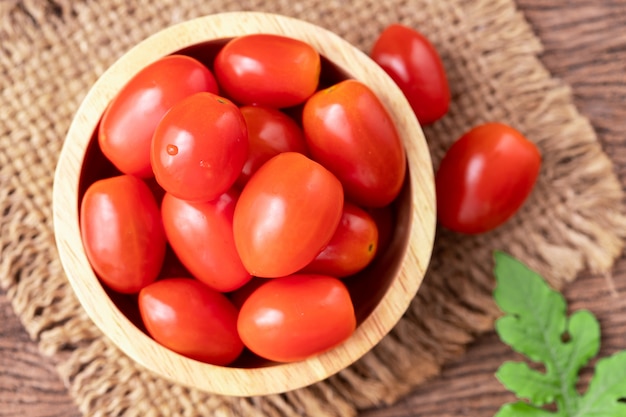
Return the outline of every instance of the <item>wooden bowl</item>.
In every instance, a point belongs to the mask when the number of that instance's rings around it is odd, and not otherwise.
[[[375,346],[397,323],[408,307],[421,284],[431,256],[436,223],[433,171],[429,152],[421,129],[408,103],[395,83],[366,55],[331,32],[306,22],[282,16],[255,12],[233,12],[202,17],[169,27],[140,42],[117,61],[98,79],[81,104],[68,132],[55,173],[53,196],[54,225],[59,255],[65,271],[76,295],[89,316],[105,335],[132,359],[154,373],[178,383],[212,393],[237,396],[249,396],[279,393],[306,386],[324,379],[350,365]],[[79,227],[79,206],[81,196],[89,182],[105,175],[107,163],[99,152],[95,135],[99,121],[107,105],[127,81],[144,66],[168,54],[183,52],[208,60],[228,38],[251,33],[275,33],[303,40],[317,49],[324,59],[324,75],[331,78],[355,78],[367,84],[378,96],[389,111],[398,129],[407,152],[408,168],[405,186],[394,204],[395,224],[389,245],[381,250],[374,263],[357,277],[347,280],[355,305],[358,322],[357,330],[347,341],[327,352],[300,362],[281,364],[242,360],[228,367],[210,365],[189,359],[162,347],[146,334],[137,315],[122,296],[114,296],[103,287],[91,268],[83,248]]]

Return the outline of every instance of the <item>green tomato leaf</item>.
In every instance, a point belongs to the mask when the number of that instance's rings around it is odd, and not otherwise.
[[[593,314],[586,310],[581,310],[571,314],[568,324],[567,334],[570,340],[564,344],[563,353],[567,353],[567,356],[558,358],[559,369],[563,369],[565,378],[572,381],[576,380],[580,370],[589,360],[597,355],[600,347],[600,326],[597,320]]]
[[[523,402],[513,403],[504,405],[494,417],[561,417],[561,414],[556,414],[546,410],[539,408],[533,406]]]
[[[597,362],[594,376],[585,395],[581,399],[577,412],[576,417],[622,417],[626,416],[626,403],[619,400],[626,401],[626,351],[621,351],[607,358],[602,359]]]
[[[501,383],[520,398],[529,400],[531,404],[519,403],[503,407],[502,412],[518,412],[510,415],[527,415],[520,412],[545,412],[538,407],[555,402],[558,410],[557,414],[536,414],[575,417],[601,416],[606,417],[626,417],[624,411],[626,404],[617,400],[626,396],[626,357],[619,356],[607,365],[601,361],[588,393],[582,398],[575,388],[580,369],[598,353],[600,344],[600,326],[594,315],[586,310],[577,311],[568,318],[566,314],[567,305],[563,296],[549,287],[542,277],[514,258],[501,252],[496,252],[494,256],[496,264],[495,273],[497,284],[493,297],[505,315],[496,321],[496,331],[503,342],[532,361],[544,364],[545,372],[535,371],[524,363],[504,363],[496,374]]]
[[[516,351],[525,355],[535,362],[545,362],[550,352],[546,347],[558,345],[566,328],[566,303],[562,296],[550,288],[541,277],[522,263],[510,256],[501,252],[495,252],[495,259],[496,263],[495,272],[497,284],[494,294],[494,299],[502,311],[507,314],[496,322],[496,330],[502,341]]]
[[[516,362],[506,362],[500,367],[496,373],[496,378],[510,391],[516,394],[519,399],[527,399],[535,405],[540,406],[554,402],[556,398],[560,395],[560,381],[552,376],[532,369],[525,363]]]

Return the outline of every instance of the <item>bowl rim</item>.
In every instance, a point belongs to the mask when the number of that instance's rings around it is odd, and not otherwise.
[[[404,95],[388,75],[363,52],[329,30],[297,18],[262,12],[240,11],[213,14],[188,20],[162,29],[132,47],[102,74],[90,89],[80,105],[68,130],[55,171],[53,190],[53,218],[56,245],[63,268],[74,292],[90,319],[122,352],[144,367],[172,381],[211,393],[234,396],[254,396],[280,393],[310,385],[326,378],[349,366],[364,355],[394,327],[408,308],[422,282],[430,261],[434,241],[436,221],[434,179],[431,159],[424,135]],[[376,85],[368,84],[389,111],[397,127],[406,150],[409,167],[407,171],[411,185],[411,203],[409,241],[398,274],[379,303],[348,340],[331,350],[303,361],[255,368],[229,368],[198,362],[180,355],[160,345],[140,330],[119,310],[108,296],[92,270],[82,246],[78,218],[78,202],[79,184],[85,153],[101,116],[109,102],[127,81],[146,65],[162,57],[199,43],[254,33],[272,33],[292,37],[309,43],[325,57],[357,79],[376,77]]]

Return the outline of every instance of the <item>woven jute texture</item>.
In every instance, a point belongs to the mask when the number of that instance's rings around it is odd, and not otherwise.
[[[541,45],[511,0],[366,0],[351,2],[317,0],[295,1],[165,0],[143,3],[121,0],[81,1],[57,0],[3,0],[0,4],[0,236],[1,242],[0,283],[31,337],[38,342],[42,353],[53,359],[62,378],[83,413],[90,416],[354,416],[361,409],[391,402],[439,373],[441,366],[462,354],[465,346],[481,333],[491,330],[498,312],[491,298],[493,285],[491,252],[496,248],[510,252],[538,271],[559,289],[584,269],[606,274],[622,250],[626,227],[622,189],[587,120],[576,111],[568,87],[550,75],[537,58]],[[420,291],[402,320],[375,349],[343,372],[313,386],[280,395],[252,398],[233,398],[210,395],[170,383],[140,368],[108,341],[89,320],[71,291],[60,264],[54,243],[51,207],[53,172],[65,134],[78,105],[99,75],[132,45],[160,29],[189,18],[231,10],[269,11],[301,18],[331,30],[367,52],[384,26],[397,21],[420,30],[434,42],[444,61],[454,97],[447,117],[425,129],[435,167],[452,141],[471,126],[487,121],[501,121],[515,126],[539,146],[544,160],[538,184],[522,210],[505,226],[489,234],[469,238],[438,229],[431,266]]]

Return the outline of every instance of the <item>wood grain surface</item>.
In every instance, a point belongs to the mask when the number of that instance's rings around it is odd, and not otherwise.
[[[546,47],[541,59],[552,73],[572,86],[575,101],[580,111],[591,120],[607,153],[615,163],[617,175],[626,187],[626,40],[626,0],[518,0],[519,6]],[[362,412],[360,417],[492,416],[502,404],[513,399],[493,376],[497,368],[503,361],[518,358],[492,334],[487,334],[470,347],[467,354],[454,363],[448,365],[441,376],[415,391],[394,405]],[[36,345],[31,341],[13,312],[6,294],[0,293],[0,417],[34,417],[53,416],[80,417],[79,413],[55,372],[53,360],[39,355]],[[603,332],[601,356],[626,348],[626,256],[621,256],[610,276],[596,276],[584,274],[564,291],[572,309],[588,308],[599,318]],[[583,370],[582,387],[591,375],[591,369]]]

